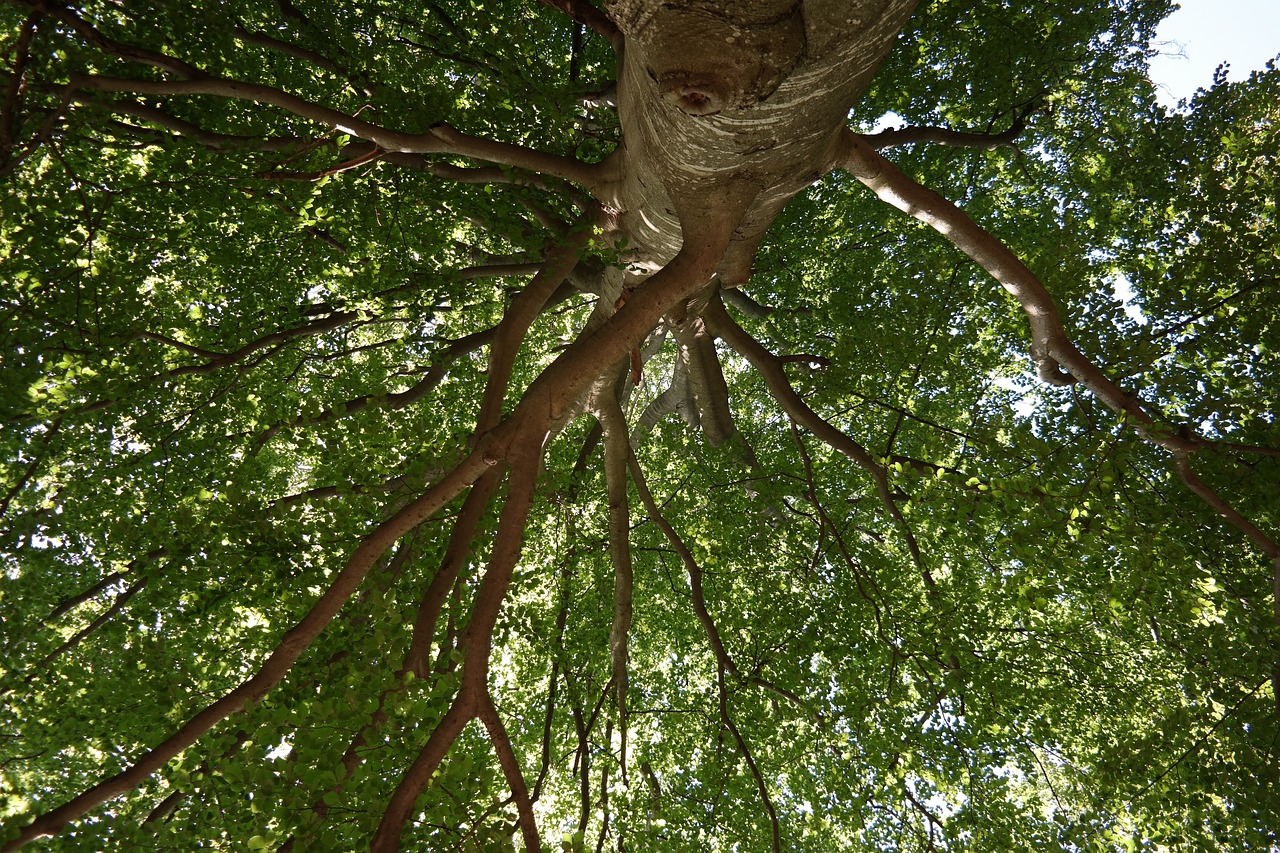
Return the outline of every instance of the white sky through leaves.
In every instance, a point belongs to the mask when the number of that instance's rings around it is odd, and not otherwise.
[[[1181,7],[1162,23],[1157,31],[1154,43],[1160,54],[1151,61],[1151,78],[1160,88],[1162,102],[1172,106],[1182,99],[1189,99],[1197,89],[1211,85],[1214,69],[1223,61],[1231,64],[1229,79],[1236,81],[1246,79],[1251,71],[1262,68],[1266,61],[1280,54],[1280,0],[1182,0]]]

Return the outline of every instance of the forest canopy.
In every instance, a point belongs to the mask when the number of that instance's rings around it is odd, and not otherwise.
[[[1280,71],[1274,65],[1170,108],[1158,104],[1146,65],[1169,0],[1058,0],[1022,6],[991,0],[244,0],[196,5],[159,0],[5,0],[0,18],[0,850],[494,851],[1276,850],[1280,795]]]

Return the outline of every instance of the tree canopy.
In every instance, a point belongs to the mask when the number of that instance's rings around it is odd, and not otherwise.
[[[1148,41],[1169,0],[1059,0],[1019,6],[993,0],[545,0],[236,0],[212,3],[11,0],[0,6],[0,559],[0,848],[83,850],[1275,850],[1280,807],[1280,242],[1280,71],[1274,65],[1167,110],[1147,78]]]

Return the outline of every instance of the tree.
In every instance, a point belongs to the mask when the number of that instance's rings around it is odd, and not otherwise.
[[[1017,11],[990,0],[905,0],[547,1],[172,4],[16,0],[3,7],[5,82],[0,125],[4,310],[0,786],[5,848],[314,850],[707,849],[1272,849],[1280,803],[1280,609],[1277,238],[1280,71],[1216,85],[1176,112],[1155,104],[1145,50],[1165,0],[1056,1]]]

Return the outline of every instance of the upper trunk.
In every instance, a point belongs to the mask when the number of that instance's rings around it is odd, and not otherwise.
[[[746,208],[719,271],[722,283],[731,287],[746,280],[755,251],[769,224],[789,199],[831,169],[837,141],[853,105],[865,89],[918,0],[741,0],[671,4],[656,0],[619,0],[608,7],[625,37],[619,71],[618,108],[626,142],[617,154],[619,182],[608,202],[622,213],[617,224],[633,253],[628,259],[645,272],[661,268],[679,249],[683,236],[720,215],[725,207]]]

